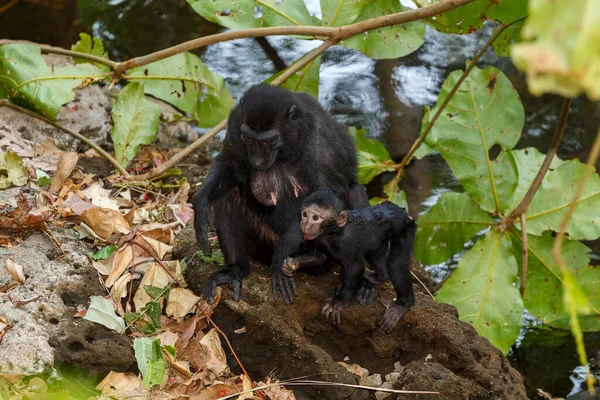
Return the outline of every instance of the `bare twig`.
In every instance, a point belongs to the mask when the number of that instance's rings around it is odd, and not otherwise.
[[[431,292],[427,287],[418,277],[412,270],[411,273],[411,274],[419,283],[425,290],[430,296],[433,299],[435,299],[434,295]]]
[[[7,4],[1,7],[0,8],[0,15],[2,14],[12,7],[17,4],[20,0],[12,0]]]
[[[566,127],[571,100],[570,98],[564,98],[560,114],[550,147],[540,168],[533,182],[525,195],[519,204],[499,225],[500,232],[502,232],[512,225],[519,216],[526,213],[529,205],[542,182],[545,175],[548,170],[561,142],[565,127]]]
[[[471,61],[450,91],[419,137],[416,140],[400,163],[396,166],[397,170],[395,177],[388,183],[388,188],[393,188],[398,184],[404,173],[404,169],[408,164],[415,153],[425,140],[427,136],[443,111],[450,101],[462,83],[476,65],[479,60],[498,37],[511,24],[503,26],[497,30],[493,34],[475,56]]]
[[[40,114],[34,112],[5,100],[0,100],[0,106],[4,106],[15,109],[30,116],[45,122],[77,138],[95,150],[104,157],[123,175],[129,175],[127,172],[113,157],[92,141],[84,136],[58,123],[51,120]]]
[[[243,373],[248,379],[253,389],[256,389],[256,385],[247,372],[238,357],[226,334],[219,328],[205,311],[200,307],[198,307],[205,317],[210,323],[217,332],[222,335],[228,346],[232,354],[239,366]],[[260,391],[257,390],[257,394],[261,399],[265,400],[264,394]]]
[[[520,216],[521,223],[522,245],[522,266],[521,270],[520,291],[522,297],[526,288],[526,283],[528,268],[528,243],[526,221],[526,217],[523,212]]]
[[[578,185],[577,190],[567,210],[561,223],[553,245],[553,253],[554,259],[560,269],[563,276],[569,274],[566,263],[562,255],[562,245],[564,240],[567,227],[589,178],[592,173],[596,171],[595,164],[600,153],[600,130],[599,130],[587,160],[582,178]],[[570,316],[571,330],[575,340],[581,365],[589,366],[586,354],[576,309],[572,303],[569,310]],[[594,380],[588,368],[587,374],[587,384],[590,392],[594,394]]]

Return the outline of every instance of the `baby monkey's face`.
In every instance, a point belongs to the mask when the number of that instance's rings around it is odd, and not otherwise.
[[[309,240],[313,240],[323,232],[322,224],[326,221],[328,217],[331,218],[331,210],[324,209],[315,205],[310,205],[306,207],[303,207],[301,213],[301,229],[305,239]]]

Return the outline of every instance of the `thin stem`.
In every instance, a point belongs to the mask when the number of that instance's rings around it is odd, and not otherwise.
[[[95,150],[109,161],[115,168],[120,173],[124,176],[129,176],[128,172],[108,153],[92,141],[84,136],[62,125],[34,112],[5,100],[0,100],[0,106],[5,106],[19,111],[49,124],[80,140]]]
[[[164,173],[173,168],[184,159],[211,139],[219,132],[226,127],[227,119],[225,119],[184,149],[176,154],[165,163],[149,172],[142,175],[125,175],[125,179],[142,181],[151,179]],[[274,85],[278,85],[282,83],[320,55],[328,48],[333,45],[333,41],[329,40],[307,53],[270,83]]]
[[[425,140],[434,125],[462,83],[466,78],[486,51],[506,28],[512,24],[502,26],[498,31],[497,29],[471,61],[450,91],[422,133],[411,147],[406,155],[397,166],[397,171],[395,176],[388,185],[392,188],[396,186],[402,177],[404,172],[404,169],[408,164],[415,153]]]
[[[521,224],[522,246],[522,266],[521,270],[520,291],[522,297],[526,288],[526,284],[528,268],[528,242],[526,222],[526,217],[524,213],[520,214]]]
[[[585,170],[576,192],[569,206],[561,223],[553,245],[553,256],[563,275],[568,275],[569,273],[566,263],[562,255],[562,245],[565,238],[566,229],[591,174],[596,171],[595,165],[600,153],[600,129],[596,137],[589,156],[585,166]],[[575,339],[578,354],[582,365],[588,366],[588,362],[586,354],[576,309],[572,299],[569,309],[570,316],[571,330]],[[588,367],[587,376],[587,384],[590,392],[594,394],[593,380]]]
[[[499,227],[502,232],[513,224],[516,219],[521,215],[526,213],[531,202],[543,180],[560,145],[565,128],[567,123],[571,100],[570,98],[564,98],[562,105],[560,114],[550,147],[540,168],[533,182],[525,195],[517,207],[501,222]]]

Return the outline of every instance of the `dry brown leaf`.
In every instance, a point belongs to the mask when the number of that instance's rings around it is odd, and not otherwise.
[[[174,240],[175,236],[173,232],[173,226],[170,224],[161,224],[154,223],[138,226],[138,232],[143,232],[142,235],[147,238],[151,238],[167,244],[172,244]],[[177,226],[178,222],[174,225]]]
[[[105,395],[117,399],[122,400],[136,398],[145,399],[150,397],[150,393],[144,386],[140,378],[134,374],[129,372],[123,373],[115,372],[111,372],[97,385],[96,389],[100,391]]]
[[[244,327],[234,330],[234,333],[239,334],[246,333],[247,331],[247,330],[246,326],[242,326]]]
[[[189,363],[186,361],[176,360],[171,353],[163,349],[162,353],[164,358],[170,366],[183,375],[185,379],[189,379],[192,375],[189,368]],[[162,339],[160,344],[163,345]]]
[[[95,150],[96,149],[91,148],[89,149],[83,153],[86,157],[91,158],[98,157],[102,157],[102,155]]]
[[[183,322],[187,322],[189,324],[181,332],[176,342],[174,347],[176,348],[178,354],[180,354],[183,349],[186,348],[190,340],[194,334],[196,330],[197,323],[200,317],[194,316]]]
[[[111,198],[111,190],[105,189],[97,182],[95,182],[84,190],[82,192],[85,196],[88,199],[95,205],[99,207],[113,210],[118,211],[119,209],[116,199]]]
[[[221,345],[221,342],[217,332],[215,329],[211,329],[200,341],[203,351],[206,356],[206,368],[218,377],[227,369],[227,365],[225,353]]]
[[[89,227],[101,238],[105,240],[109,239],[113,232],[116,232],[126,234],[130,232],[130,226],[120,213],[116,211],[104,208],[95,208],[84,211],[81,215],[81,221],[85,223]]]
[[[147,271],[141,281],[137,291],[134,296],[135,311],[140,312],[143,307],[149,302],[155,300],[148,295],[144,289],[144,286],[149,285],[160,288],[167,286],[172,280],[168,273],[157,263],[154,263]],[[164,299],[162,297],[159,301],[162,307]]]
[[[116,306],[117,312],[120,316],[124,316],[124,311],[121,303],[121,299],[127,296],[128,292],[128,285],[131,280],[132,276],[129,272],[122,275],[115,283],[111,291],[111,294],[113,302]]]
[[[200,392],[189,397],[190,400],[216,400],[222,397],[233,394],[238,393],[241,389],[241,385],[234,385],[217,384],[210,386],[203,389]]]
[[[158,255],[159,259],[162,260],[167,253],[171,252],[173,246],[168,245],[152,238],[150,237],[146,237],[145,234],[141,234],[143,235],[140,235],[144,240],[153,250],[156,255]]]
[[[112,258],[96,261],[92,260],[91,259],[92,265],[101,275],[105,275],[105,276],[109,274],[111,270]]]
[[[71,152],[67,152],[69,153],[64,153],[60,156],[57,169],[52,179],[51,192],[55,194],[59,192],[66,180],[73,170],[78,161],[78,157],[77,153]]]
[[[9,257],[6,261],[6,267],[8,271],[11,275],[14,281],[15,281],[20,284],[24,283],[26,278],[25,277],[23,271],[23,267],[15,262],[11,259]]]
[[[129,226],[133,226],[134,220],[135,211],[138,209],[137,205],[134,204],[132,208],[127,213],[124,217],[126,221],[131,225]]]
[[[133,257],[132,247],[129,244],[125,247],[120,249],[116,252],[111,255],[112,261],[111,269],[105,282],[105,284],[108,288],[112,287],[117,280],[121,275],[130,265],[132,261]]]
[[[289,390],[282,386],[273,386],[262,390],[270,399],[284,400],[296,400],[295,396],[291,390]],[[270,381],[266,383],[271,383]]]
[[[98,208],[94,205],[81,199],[77,193],[75,193],[65,201],[60,204],[59,209],[71,209],[72,213],[79,216],[85,211],[91,209]],[[63,214],[63,216],[69,216],[64,214]]]
[[[170,292],[166,310],[166,314],[180,321],[189,313],[191,312],[193,308],[200,299],[196,294],[195,296],[191,290],[182,288],[172,288]]]
[[[365,377],[369,375],[369,371],[365,368],[364,368],[357,364],[352,364],[350,365],[344,362],[339,362],[337,363],[347,369],[347,371],[359,377]]]
[[[242,380],[242,391],[247,391],[253,389],[254,387],[252,383],[248,377],[243,374],[240,376]],[[238,400],[242,400],[251,399],[255,398],[255,397],[252,391],[249,392],[240,394],[237,399]]]

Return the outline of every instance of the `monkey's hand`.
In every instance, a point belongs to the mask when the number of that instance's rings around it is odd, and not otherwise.
[[[202,290],[202,297],[210,304],[214,303],[217,292],[217,286],[227,283],[229,287],[233,292],[233,299],[236,301],[240,300],[242,287],[242,277],[238,277],[235,273],[233,266],[226,266],[211,275],[205,283]]]
[[[386,299],[381,302],[387,307],[381,322],[379,329],[382,333],[387,333],[391,331],[406,312],[408,308],[395,303],[391,301]]]
[[[280,268],[271,270],[272,286],[273,295],[276,300],[278,292],[281,292],[282,297],[286,304],[292,304],[294,298],[297,294],[297,289],[295,281],[293,277],[288,277],[284,275],[282,269]]]
[[[341,310],[346,307],[351,303],[346,300],[333,297],[326,299],[321,309],[322,315],[330,322],[339,324],[341,320]]]
[[[294,257],[287,257],[284,261],[281,268],[284,275],[288,277],[292,277],[299,266],[299,262],[298,258]]]
[[[374,301],[378,294],[378,290],[375,286],[370,280],[365,277],[361,282],[357,295],[357,299],[361,305],[369,304]]]

